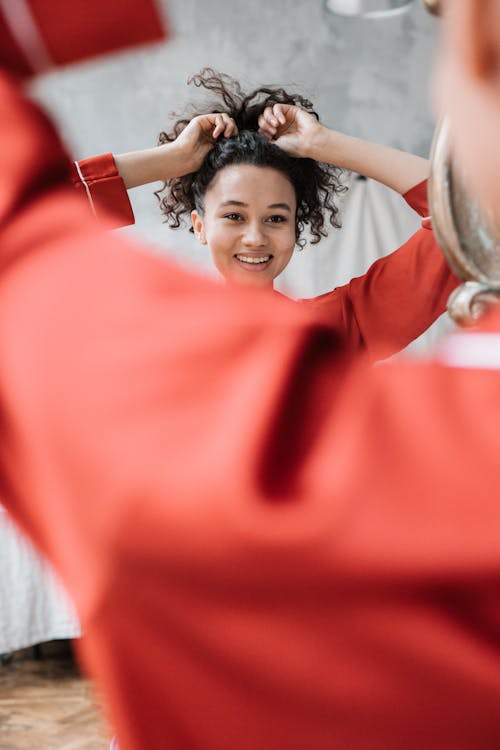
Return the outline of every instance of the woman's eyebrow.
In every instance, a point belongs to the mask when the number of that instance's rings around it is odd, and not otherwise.
[[[267,207],[273,209],[280,208],[288,211],[291,212],[291,210],[290,206],[286,203],[273,203],[275,204],[271,204]]]
[[[232,205],[244,207],[248,207],[248,204],[244,202],[236,200],[228,200],[221,203],[219,207],[224,207]],[[274,203],[267,206],[268,209],[275,209],[280,208],[291,212],[290,206],[286,203]]]

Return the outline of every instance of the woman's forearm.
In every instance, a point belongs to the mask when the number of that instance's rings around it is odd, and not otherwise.
[[[317,137],[311,145],[310,154],[311,158],[328,163],[362,174],[367,177],[377,180],[401,194],[405,193],[412,187],[428,177],[429,173],[429,160],[393,148],[357,138],[323,127],[319,132]]]
[[[400,150],[354,137],[322,127],[308,149],[308,156],[317,160],[332,164],[359,173],[376,180],[402,194],[429,176],[429,164],[428,160]],[[128,189],[153,182],[162,181],[189,173],[194,170],[195,166],[185,149],[181,149],[175,141],[154,148],[114,155],[116,165],[119,173]]]
[[[129,189],[153,182],[162,181],[189,173],[191,168],[187,158],[173,142],[153,148],[116,155],[114,157],[117,169],[124,182],[126,188]]]

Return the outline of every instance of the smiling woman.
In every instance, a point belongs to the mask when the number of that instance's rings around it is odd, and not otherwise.
[[[192,216],[194,231],[200,242],[209,246],[215,266],[223,277],[241,283],[252,283],[264,286],[272,286],[273,280],[284,270],[292,256],[296,240],[295,225],[297,202],[293,186],[284,174],[272,167],[258,167],[248,164],[228,166],[217,173],[205,198],[203,209],[193,210]]]
[[[236,80],[207,68],[189,81],[211,93],[211,100],[189,109],[189,116],[179,116],[169,131],[160,133],[158,148],[118,155],[99,175],[99,157],[79,164],[89,178],[94,195],[99,196],[99,185],[115,185],[113,208],[127,208],[126,189],[161,179],[164,184],[156,193],[167,223],[177,229],[187,221],[199,242],[208,247],[217,270],[226,282],[272,289],[274,280],[287,267],[295,248],[306,244],[303,234],[307,227],[312,246],[327,235],[327,227],[340,228],[337,196],[346,190],[339,179],[344,168],[375,179],[400,193],[417,212],[427,219],[423,227],[398,250],[374,263],[364,276],[317,298],[300,300],[318,320],[338,330],[353,348],[365,349],[373,360],[387,357],[400,350],[425,331],[445,309],[447,298],[458,282],[449,269],[436,242],[428,220],[426,182],[429,169],[427,160],[385,146],[356,139],[321,125],[312,103],[301,95],[276,86],[260,87],[246,94]]]
[[[224,120],[224,132],[208,132],[213,139],[207,152],[195,171],[166,181],[163,190],[156,192],[168,223],[173,227],[178,227],[183,216],[197,210],[198,215],[203,212],[205,195],[220,171],[229,166],[251,165],[274,170],[284,176],[295,192],[294,213],[295,240],[300,247],[306,244],[301,235],[305,227],[309,227],[313,245],[326,236],[325,215],[332,227],[339,228],[338,208],[335,202],[336,195],[345,191],[340,180],[341,170],[332,162],[323,164],[306,153],[306,146],[319,130],[318,116],[309,100],[299,94],[290,93],[279,87],[262,87],[245,94],[236,80],[207,68],[189,80],[193,85],[209,90],[215,98],[191,111],[191,118],[179,118],[168,132],[162,132],[159,137],[160,144],[176,142],[181,134],[197,125],[206,131],[206,127],[201,118],[213,112],[220,112]],[[275,124],[282,126],[278,142]],[[265,176],[261,174],[261,187]]]

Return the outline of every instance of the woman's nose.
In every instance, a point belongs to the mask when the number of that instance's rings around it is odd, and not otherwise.
[[[250,224],[246,227],[243,239],[244,244],[248,247],[261,247],[267,243],[266,236],[260,223],[256,223],[254,224]]]

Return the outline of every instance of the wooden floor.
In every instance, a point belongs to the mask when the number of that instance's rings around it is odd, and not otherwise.
[[[70,645],[67,641],[58,641],[40,646],[41,658],[36,659],[33,648],[14,653],[11,663],[0,665],[0,750],[106,750],[109,746],[109,734],[97,710],[90,685],[80,675],[72,657]]]

